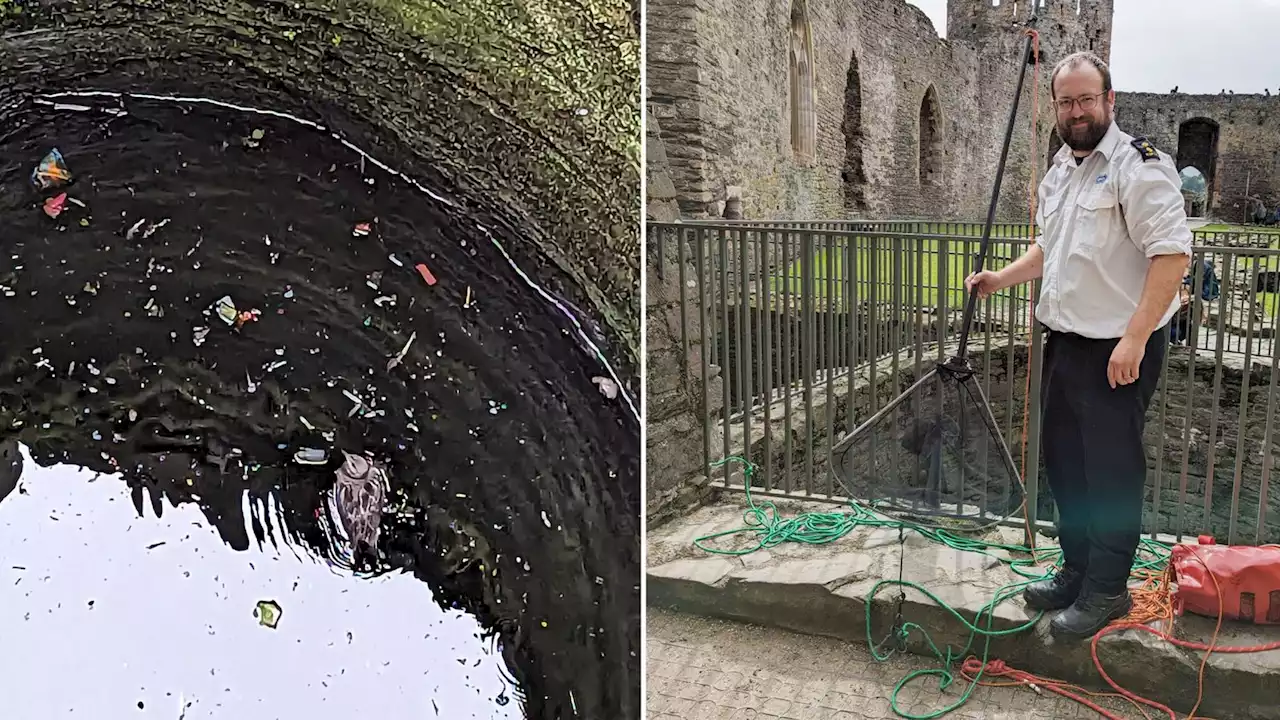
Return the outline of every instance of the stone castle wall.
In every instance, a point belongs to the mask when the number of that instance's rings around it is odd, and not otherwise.
[[[1254,197],[1273,210],[1280,202],[1280,96],[1215,94],[1203,95],[1135,93],[1117,93],[1117,122],[1131,134],[1147,136],[1156,146],[1177,158],[1179,168],[1192,164],[1211,178],[1209,212],[1230,222],[1245,222],[1245,195]],[[1184,124],[1190,122],[1188,130],[1200,121],[1207,131],[1202,139],[1192,134],[1179,143]]]
[[[1053,64],[1071,51],[1090,50],[1110,59],[1112,0],[977,0],[952,0],[948,6],[948,38],[940,38],[925,13],[901,0],[785,1],[745,5],[724,0],[655,0],[648,4],[648,111],[662,133],[661,145],[670,164],[671,189],[683,218],[723,217],[727,200],[738,197],[746,219],[923,218],[981,220],[986,214],[1017,77],[1024,36],[1014,19],[1025,20],[1030,2],[1038,2],[1040,73],[1027,75],[1002,186],[998,218],[1007,221],[1026,220],[1029,183],[1037,181],[1055,141],[1048,80]],[[1209,213],[1229,221],[1244,221],[1246,192],[1273,209],[1280,198],[1280,96],[1126,93],[1122,76],[1117,81],[1117,119],[1127,132],[1148,137],[1183,166],[1194,164],[1213,179]],[[1206,120],[1206,137],[1179,137],[1184,122]],[[1037,130],[1033,147],[1030,130],[1034,111]]]
[[[1026,37],[1013,23],[1015,2],[992,8],[989,0],[957,0],[950,9],[951,39],[941,39],[925,13],[901,0],[866,0],[825,3],[796,0],[759,5],[683,0],[656,0],[648,4],[648,109],[660,128],[682,215],[693,218],[722,217],[727,198],[740,197],[746,219],[805,219],[851,217],[981,218],[985,217]],[[1053,62],[1067,52],[1091,47],[1106,56],[1110,42],[1110,0],[1082,0],[1082,15],[1076,15],[1075,0],[1042,0],[1038,130],[1034,154],[1030,136],[1034,74],[1028,72],[1001,194],[1003,218],[1022,219],[1033,165],[1042,167],[1052,126],[1047,80]]]

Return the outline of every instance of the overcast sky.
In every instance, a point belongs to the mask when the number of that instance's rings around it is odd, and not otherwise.
[[[1112,39],[1111,66],[1117,91],[1167,92],[1176,85],[1183,93],[1217,93],[1224,88],[1240,93],[1261,93],[1268,87],[1274,95],[1280,92],[1280,54],[1274,51],[1276,34],[1280,31],[1280,0],[1219,0],[1211,4],[1205,0],[1114,0],[1115,11]],[[946,35],[946,0],[906,0],[928,14],[941,35]]]

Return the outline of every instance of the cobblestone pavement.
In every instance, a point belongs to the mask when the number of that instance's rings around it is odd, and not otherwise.
[[[891,708],[889,699],[895,685],[911,671],[937,666],[920,656],[895,656],[882,664],[874,661],[865,645],[647,608],[647,720],[739,720],[775,718],[785,720],[880,720],[900,717]],[[1041,695],[1025,687],[977,687],[967,703],[942,717],[946,720],[1051,720],[1101,717],[1095,712],[1074,702],[1048,693]],[[956,702],[966,689],[963,681],[955,682],[945,693],[937,690],[937,680],[927,677],[914,681],[898,695],[901,709],[914,716],[926,716]],[[1122,717],[1142,717],[1130,705],[1127,710],[1109,698],[1100,703],[1115,709]]]

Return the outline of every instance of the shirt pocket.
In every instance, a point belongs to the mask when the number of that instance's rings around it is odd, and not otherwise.
[[[1113,186],[1109,184],[1096,189],[1090,189],[1081,193],[1077,200],[1077,217],[1072,240],[1072,254],[1091,259],[1097,257],[1101,249],[1105,247],[1109,238],[1113,235],[1119,218],[1119,207],[1118,196]]]
[[[1042,210],[1043,226],[1043,236],[1046,248],[1052,249],[1063,231],[1063,219],[1070,215],[1061,211],[1065,203],[1067,192],[1065,187],[1046,197]]]

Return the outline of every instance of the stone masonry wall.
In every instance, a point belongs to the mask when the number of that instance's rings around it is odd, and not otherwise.
[[[729,197],[741,197],[744,217],[754,219],[906,218],[981,219],[986,215],[1024,40],[1013,19],[1026,17],[1028,0],[952,0],[948,6],[948,38],[940,39],[926,15],[901,0],[844,0],[838,4],[780,0],[744,6],[724,0],[655,0],[649,3],[649,112],[664,125],[663,147],[671,163],[671,179],[683,217],[721,217]],[[1125,77],[1117,77],[1117,120],[1128,133],[1145,136],[1184,166],[1192,161],[1179,155],[1179,127],[1187,120],[1206,119],[1217,129],[1216,151],[1209,172],[1213,177],[1210,215],[1230,221],[1244,221],[1246,193],[1273,209],[1280,201],[1280,96],[1124,93]],[[1038,11],[1041,57],[1036,143],[1029,136],[1035,82],[1028,75],[1002,186],[999,219],[1021,221],[1027,214],[1027,186],[1043,169],[1052,138],[1053,118],[1048,81],[1053,64],[1070,51],[1091,50],[1109,59],[1113,0],[1073,0],[1033,0],[1043,3]],[[806,17],[812,34],[816,125],[815,157],[799,159],[791,147],[791,20],[793,9]],[[929,183],[919,181],[922,102],[929,93],[937,120],[923,135],[937,138],[938,170]]]
[[[698,313],[690,313],[686,325],[691,349],[685,354],[681,340],[680,285],[674,234],[664,233],[660,238],[650,235],[646,269],[647,291],[647,382],[645,403],[647,435],[646,496],[646,517],[653,526],[706,499],[710,491],[703,475],[703,427],[707,419],[702,414],[702,337]],[[710,402],[708,417],[717,417],[722,408],[722,388],[718,368],[713,366],[707,379],[707,391]],[[686,275],[688,297],[696,300],[699,289],[697,275],[690,271]],[[657,254],[654,247],[660,241],[668,244],[663,260],[664,272],[659,275]],[[719,457],[720,445],[712,436],[711,457]]]
[[[706,482],[693,481],[703,470],[701,368],[702,330],[696,313],[689,315],[687,330],[691,349],[686,355],[681,340],[681,290],[695,303],[700,288],[691,262],[686,268],[686,278],[694,286],[681,288],[675,232],[651,228],[646,249],[647,382],[645,402],[647,434],[646,515],[651,524],[658,524],[683,509],[701,502],[710,493]],[[670,168],[662,144],[658,119],[649,115],[647,131],[647,175],[650,199],[646,211],[650,220],[676,221],[679,215]],[[717,379],[709,378],[709,393],[714,402],[723,396]],[[717,413],[722,405],[715,404],[710,413]],[[664,244],[664,252],[659,255],[658,244]]]
[[[1188,120],[1207,119],[1217,126],[1217,154],[1211,170],[1196,163],[1198,169],[1214,177],[1211,188],[1210,213],[1232,222],[1245,220],[1245,194],[1256,197],[1273,210],[1280,202],[1280,96],[1218,94],[1212,95],[1117,93],[1117,121],[1128,133],[1146,136],[1160,149],[1178,158],[1180,168],[1187,164],[1185,158],[1178,157],[1180,126]]]
[[[745,5],[724,0],[652,0],[648,5],[649,112],[662,123],[664,144],[682,215],[692,218],[721,217],[728,197],[741,197],[744,217],[751,219],[805,219],[851,217],[919,217],[971,219],[985,217],[1018,72],[1024,34],[1012,25],[1012,4],[991,8],[989,0],[953,0],[951,39],[940,39],[926,15],[901,0],[845,0],[839,3],[775,2]],[[1106,56],[1110,42],[1110,0],[1084,0],[1077,16],[1075,0],[1042,0],[1040,106],[1035,152],[1030,137],[1034,73],[1028,73],[1001,195],[1001,218],[1023,220],[1032,170],[1042,171],[1052,124],[1047,83],[1052,63],[1069,51],[1092,48]],[[807,18],[812,37],[813,101],[817,121],[814,158],[808,160],[791,149],[791,93],[792,13]],[[922,106],[927,94],[931,101],[924,135],[931,138],[937,172],[922,182],[920,178]]]

